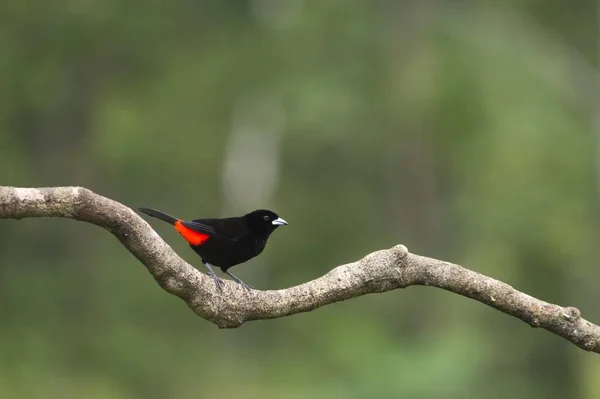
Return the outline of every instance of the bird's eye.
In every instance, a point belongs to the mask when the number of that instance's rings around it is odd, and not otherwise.
[[[269,216],[267,215],[266,215],[262,218],[266,221],[268,221],[269,220]]]

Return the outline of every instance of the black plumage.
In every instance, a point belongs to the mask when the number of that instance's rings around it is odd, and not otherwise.
[[[252,288],[227,270],[238,264],[243,263],[257,256],[263,251],[272,232],[282,225],[287,225],[286,221],[270,210],[257,210],[240,217],[199,219],[185,221],[151,208],[138,208],[141,212],[172,224],[202,259],[218,287],[222,288],[222,283],[213,270],[211,265],[219,267],[223,272],[247,289]]]

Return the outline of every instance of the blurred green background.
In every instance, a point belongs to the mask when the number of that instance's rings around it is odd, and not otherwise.
[[[244,1],[6,0],[0,2],[0,184],[20,186],[81,185],[131,206],[152,206],[184,218],[240,214],[259,207],[272,208],[291,224],[275,233],[262,256],[232,271],[259,289],[276,289],[302,283],[375,250],[403,243],[413,252],[458,263],[501,280],[547,301],[578,307],[587,319],[600,323],[600,271],[595,250],[599,241],[600,127],[597,71],[600,27],[597,0],[440,1],[262,0]],[[0,398],[413,398],[600,398],[600,357],[582,351],[566,341],[475,302],[437,289],[418,287],[364,297],[284,319],[249,323],[236,330],[219,330],[159,288],[144,268],[109,234],[94,226],[68,220],[31,219],[0,221]],[[203,269],[198,258],[168,225],[152,219],[151,224],[187,261]]]

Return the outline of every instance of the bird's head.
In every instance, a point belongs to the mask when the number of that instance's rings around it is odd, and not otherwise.
[[[244,216],[248,224],[249,229],[253,231],[267,235],[271,233],[280,226],[289,224],[275,213],[269,210],[256,210]]]

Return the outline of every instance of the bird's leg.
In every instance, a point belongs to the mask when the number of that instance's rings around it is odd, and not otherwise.
[[[222,290],[223,283],[221,279],[217,276],[211,266],[208,262],[203,261],[204,265],[208,268],[210,276],[212,277],[215,282],[216,285],[219,290]]]
[[[227,270],[223,270],[223,272],[229,276],[235,281],[243,287],[247,289],[249,291],[251,291],[253,287],[245,283],[240,279],[231,273]]]

